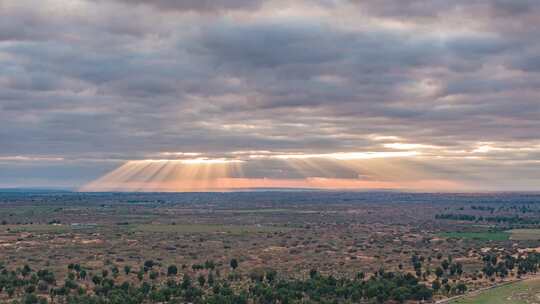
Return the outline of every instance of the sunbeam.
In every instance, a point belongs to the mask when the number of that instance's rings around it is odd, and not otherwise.
[[[82,191],[135,191],[152,192],[224,191],[259,188],[293,188],[361,190],[372,189],[419,189],[423,187],[452,189],[463,185],[446,179],[444,175],[434,175],[424,170],[422,164],[410,160],[417,154],[405,151],[398,153],[378,152],[366,153],[296,154],[286,155],[248,155],[244,159],[232,158],[199,158],[174,160],[139,160],[129,161],[102,177],[82,187]],[[443,167],[435,169],[445,172]]]

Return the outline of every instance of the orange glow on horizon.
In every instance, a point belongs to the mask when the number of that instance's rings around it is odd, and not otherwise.
[[[351,190],[384,189],[437,190],[446,191],[465,188],[461,183],[419,175],[414,180],[408,181],[393,180],[388,177],[410,174],[416,170],[397,162],[369,159],[356,160],[350,159],[304,157],[306,158],[278,159],[299,177],[293,178],[285,176],[278,178],[250,177],[245,175],[244,169],[245,161],[230,159],[214,159],[200,158],[176,160],[151,160],[129,161],[106,175],[82,187],[80,191],[126,191],[159,192],[230,191],[236,190],[264,188],[319,189]],[[350,172],[357,175],[348,178],[344,178],[337,175],[340,170]],[[366,174],[370,175],[369,179],[361,178]]]

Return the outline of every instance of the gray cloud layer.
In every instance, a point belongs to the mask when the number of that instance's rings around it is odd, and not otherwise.
[[[540,43],[537,38],[540,27],[540,4],[535,1],[435,1],[419,0],[397,1],[280,1],[225,0],[215,1],[181,1],[97,0],[59,1],[6,0],[0,3],[0,165],[5,173],[0,176],[0,185],[11,185],[32,176],[27,166],[12,156],[41,158],[58,157],[65,159],[65,170],[82,176],[80,180],[95,179],[97,170],[84,169],[102,161],[102,168],[110,169],[110,160],[142,159],[163,151],[201,152],[210,157],[221,157],[232,151],[266,150],[278,153],[320,153],[393,150],[389,142],[438,146],[437,150],[423,150],[425,165],[436,163],[435,158],[444,157],[457,171],[451,174],[456,180],[471,170],[471,159],[478,168],[475,178],[489,186],[502,184],[505,174],[493,182],[493,171],[506,172],[513,166],[524,183],[533,185],[540,180],[539,170],[519,171],[523,168],[540,169],[540,73]],[[36,164],[36,170],[43,172],[58,170],[59,164],[44,167]],[[489,146],[480,156],[473,151],[482,146]],[[434,175],[440,175],[443,169],[430,167]],[[35,178],[44,181],[45,173],[36,173]]]

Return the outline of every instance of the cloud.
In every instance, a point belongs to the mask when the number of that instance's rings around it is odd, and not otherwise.
[[[180,1],[170,0],[158,0],[154,1],[134,0],[119,0],[129,6],[145,5],[157,8],[166,11],[184,11],[207,12],[215,12],[233,10],[253,10],[259,8],[264,1],[262,0],[184,0]]]
[[[60,0],[34,1],[21,0],[0,2],[0,155],[4,169],[10,157],[35,158],[34,163],[47,163],[48,158],[63,159],[81,170],[81,183],[97,177],[96,172],[74,164],[90,160],[104,163],[103,168],[111,169],[110,160],[146,159],[162,152],[188,152],[211,158],[231,157],[233,151],[264,150],[276,154],[323,154],[345,152],[389,152],[396,143],[410,147],[441,147],[423,153],[416,159],[427,173],[421,176],[407,175],[409,179],[458,179],[473,175],[481,185],[501,185],[507,171],[522,175],[524,184],[530,185],[539,178],[525,167],[538,168],[537,152],[517,149],[537,145],[540,122],[538,56],[539,4],[534,1],[280,1],[118,1],[78,0],[67,4]],[[298,172],[281,168],[275,160],[260,160],[245,166],[257,178],[284,176],[299,178]],[[480,156],[473,152],[481,142],[489,142],[498,147],[511,142],[512,149],[495,150]],[[339,167],[329,178],[352,178],[354,170]],[[441,169],[437,162],[449,162],[456,170]],[[311,168],[308,175],[317,175],[317,168]],[[473,160],[478,173],[471,172]],[[375,138],[396,138],[400,140],[379,140]],[[53,169],[39,166],[44,173]],[[511,170],[511,162],[521,163]]]

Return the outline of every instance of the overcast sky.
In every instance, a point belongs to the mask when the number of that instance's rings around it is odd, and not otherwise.
[[[285,180],[320,178],[387,183],[388,187],[419,190],[476,190],[540,190],[540,2],[533,0],[374,0],[368,1],[302,0],[0,0],[0,187],[23,187],[34,186],[79,187],[130,161],[157,159],[209,159],[234,160],[242,163],[242,174],[227,177]],[[310,159],[300,170],[298,161]]]

